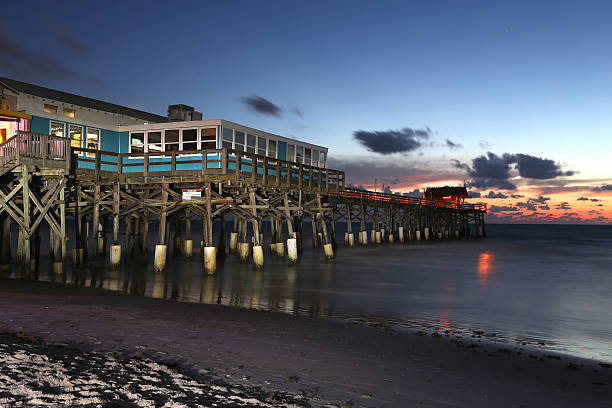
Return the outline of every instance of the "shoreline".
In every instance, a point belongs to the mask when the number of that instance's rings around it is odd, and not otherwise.
[[[47,342],[64,342],[86,352],[121,352],[127,355],[139,353],[157,362],[179,364],[186,373],[206,374],[236,386],[260,388],[266,392],[279,392],[304,398],[311,406],[423,406],[442,407],[455,406],[484,407],[493,405],[502,407],[561,406],[609,406],[612,383],[612,369],[609,364],[551,352],[501,343],[490,343],[469,337],[458,337],[419,332],[411,334],[384,326],[362,325],[334,320],[225,306],[179,302],[130,296],[101,289],[0,278],[0,332],[22,333],[39,337]]]

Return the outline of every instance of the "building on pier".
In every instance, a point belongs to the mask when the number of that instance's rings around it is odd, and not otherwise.
[[[463,204],[465,199],[469,197],[467,191],[466,187],[462,186],[446,186],[442,187],[429,187],[425,190],[424,198],[431,200],[437,201],[441,201],[458,204]]]
[[[193,161],[194,153],[179,153],[198,150],[227,148],[316,167],[326,167],[328,148],[321,146],[285,137],[221,119],[202,120],[202,114],[187,105],[170,105],[166,117],[94,99],[72,94],[6,78],[0,77],[0,95],[2,103],[0,114],[0,144],[20,130],[71,138],[71,147],[119,153],[149,153],[176,152],[178,161]],[[134,154],[126,160],[131,163],[142,163],[142,158]],[[84,160],[78,160],[77,165],[83,168],[92,168],[93,164]],[[78,153],[79,158],[93,157],[94,153],[90,151]],[[181,167],[185,170],[195,170],[197,166],[186,164]],[[159,165],[154,170],[163,171],[164,167]]]

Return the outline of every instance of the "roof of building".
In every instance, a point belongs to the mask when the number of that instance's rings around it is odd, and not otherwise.
[[[43,87],[3,77],[0,77],[0,83],[13,90],[18,93],[23,93],[57,101],[92,109],[119,114],[151,122],[168,122],[167,117],[150,113],[103,101]]]
[[[468,198],[467,188],[462,186],[445,186],[443,187],[428,187],[425,192],[425,197],[430,197],[437,198],[449,196]]]

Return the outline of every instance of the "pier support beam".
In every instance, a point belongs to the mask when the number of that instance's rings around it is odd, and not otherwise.
[[[185,214],[185,233],[184,250],[185,258],[191,261],[193,253],[193,246],[191,226],[191,213],[189,209],[186,209]]]
[[[161,213],[159,217],[158,242],[155,247],[154,260],[154,272],[161,272],[166,268],[167,256],[166,234],[167,222],[167,210],[168,198],[167,185],[163,185],[161,196],[162,204]]]
[[[121,261],[121,246],[119,240],[119,231],[120,221],[119,217],[120,205],[120,187],[118,182],[113,187],[113,244],[111,248],[110,256],[111,266],[115,268],[119,266]]]

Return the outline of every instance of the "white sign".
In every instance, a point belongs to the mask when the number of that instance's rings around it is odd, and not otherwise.
[[[201,198],[201,189],[183,189],[182,192],[182,200],[187,200],[187,201],[196,199],[197,198]]]

